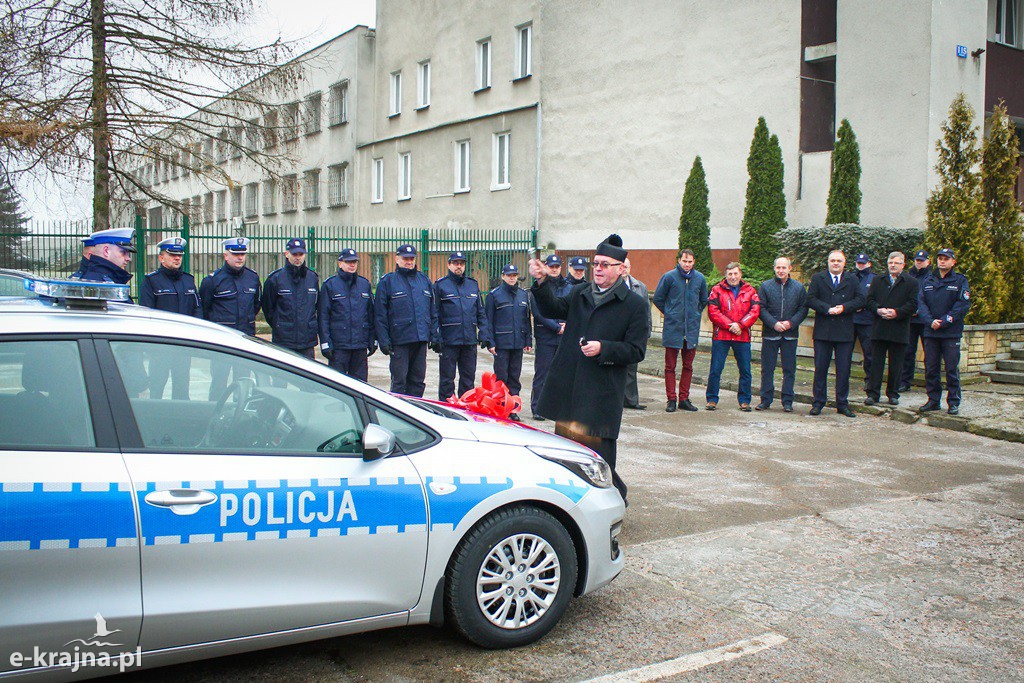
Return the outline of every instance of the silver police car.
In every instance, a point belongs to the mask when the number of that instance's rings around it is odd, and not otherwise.
[[[530,644],[555,626],[572,598],[610,583],[624,566],[617,538],[625,508],[604,461],[578,444],[536,429],[389,394],[287,351],[212,323],[105,300],[122,298],[128,292],[121,286],[25,281],[41,298],[0,298],[0,677],[36,673],[59,677],[100,675],[408,624],[447,623],[472,642],[490,649]]]

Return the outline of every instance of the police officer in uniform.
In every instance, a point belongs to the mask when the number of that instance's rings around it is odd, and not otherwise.
[[[524,351],[530,351],[532,344],[529,298],[526,291],[518,286],[519,270],[514,264],[506,264],[502,270],[503,284],[491,290],[487,300],[487,317],[490,323],[493,335],[494,347],[491,352],[494,356],[494,373],[499,380],[506,384],[511,395],[518,396],[522,387],[520,379]],[[519,415],[514,413],[509,416],[511,420],[520,421]]]
[[[535,342],[534,375],[531,396],[531,409],[534,419],[542,421],[547,419],[537,411],[541,393],[565,327],[565,320],[545,318],[540,312],[534,296],[530,293],[530,304],[533,320]],[[555,295],[560,297],[568,294],[571,286],[565,277],[561,275],[562,260],[557,254],[551,254],[544,261],[550,272],[549,278],[555,288]]]
[[[438,323],[437,335],[433,340],[434,349],[439,352],[439,400],[445,401],[455,393],[455,375],[458,368],[459,379],[457,396],[461,396],[474,388],[477,360],[476,347],[479,343],[482,349],[492,347],[488,323],[478,283],[475,279],[465,276],[466,256],[462,251],[451,252],[448,262],[449,274],[437,280],[434,285],[434,296],[437,303]]]
[[[368,380],[368,358],[377,350],[374,326],[374,302],[370,281],[357,274],[359,257],[355,249],[347,248],[341,251],[338,258],[338,273],[328,278],[321,288],[318,300],[318,316],[321,350],[332,368],[364,382]]]
[[[77,269],[69,277],[72,279],[80,279],[85,270],[88,266],[88,260],[93,252],[95,244],[92,239],[93,235],[87,237],[81,238],[82,246],[82,255]]]
[[[959,374],[960,342],[963,332],[965,317],[970,307],[970,296],[968,279],[961,273],[955,272],[956,259],[952,249],[944,248],[937,251],[937,269],[922,280],[918,296],[918,315],[925,324],[922,334],[925,356],[925,363],[927,402],[918,409],[920,413],[940,410],[942,390],[941,367],[945,363],[948,414],[958,415],[961,398],[961,390]]]
[[[587,282],[587,261],[585,257],[579,256],[570,257],[569,264],[569,273],[566,279],[569,284],[573,286]]]
[[[92,246],[92,253],[84,261],[76,279],[98,282],[113,282],[119,284],[127,284],[133,276],[126,269],[136,251],[132,243],[135,229],[125,228],[116,228],[93,233],[88,239]]]
[[[876,315],[865,306],[853,314],[853,321],[855,340],[860,342],[865,386],[867,386],[872,360],[872,331]],[[872,261],[866,253],[859,253],[855,259],[856,268],[855,273],[857,279],[859,292],[866,303],[871,283],[876,275],[872,271]]]
[[[436,336],[437,314],[432,285],[428,277],[418,270],[416,265],[417,251],[414,246],[406,244],[398,248],[395,255],[396,270],[383,276],[379,281],[374,302],[375,314],[375,329],[381,352],[390,356],[391,392],[422,398],[425,388],[426,358],[427,344]]]
[[[905,353],[899,390],[900,392],[909,390],[915,374],[917,351],[925,324],[915,311],[910,321],[908,346]],[[930,272],[930,253],[924,249],[915,253],[914,267],[907,270],[908,275],[916,279],[919,293],[923,280]]]
[[[272,330],[272,343],[296,352],[310,359],[314,359],[318,333],[317,314],[317,299],[319,291],[319,275],[306,265],[307,252],[305,239],[294,238],[287,241],[285,253],[286,264],[268,275],[264,282],[261,305],[266,319]]]
[[[157,243],[159,268],[145,276],[140,286],[139,304],[146,307],[201,318],[202,310],[198,297],[196,284],[192,275],[182,270],[182,261],[188,242],[182,237],[172,237]],[[190,357],[184,354],[157,354],[150,358],[149,373],[149,398],[161,398],[169,376],[172,383],[172,400],[189,400],[189,388]]]
[[[261,283],[257,273],[245,265],[249,247],[249,239],[245,237],[234,237],[223,241],[224,265],[203,279],[200,286],[199,295],[205,319],[240,331],[255,336],[255,321],[261,307]],[[241,370],[223,362],[212,362],[211,367],[211,382],[209,396],[211,401],[219,399],[227,386],[228,377],[234,368],[235,382],[239,379]]]

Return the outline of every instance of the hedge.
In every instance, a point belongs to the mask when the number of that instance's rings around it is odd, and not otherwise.
[[[923,245],[925,229],[913,227],[867,226],[852,224],[836,224],[834,225],[786,228],[776,233],[781,255],[788,256],[806,277],[827,268],[827,257],[829,252],[836,249],[842,250],[846,255],[848,269],[852,269],[856,253],[867,253],[873,260],[873,270],[885,273],[888,254],[898,250],[905,254],[908,267],[912,266],[913,254]]]

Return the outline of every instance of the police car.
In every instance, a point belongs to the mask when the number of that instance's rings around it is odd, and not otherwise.
[[[472,642],[490,649],[530,644],[554,627],[572,598],[612,582],[624,565],[617,538],[625,508],[606,464],[589,450],[552,434],[389,394],[270,344],[212,323],[108,300],[128,297],[124,285],[24,281],[39,298],[0,297],[0,634],[0,677],[29,673],[95,676],[138,666],[149,667],[407,624],[449,624]],[[227,389],[210,396],[211,376],[228,372]],[[186,382],[188,399],[170,399],[174,382]]]

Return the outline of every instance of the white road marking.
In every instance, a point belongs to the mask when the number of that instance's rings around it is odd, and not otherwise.
[[[733,660],[771,648],[787,641],[786,637],[776,633],[770,632],[763,635],[744,640],[707,651],[695,653],[667,661],[592,679],[584,683],[641,683],[660,680],[672,676],[701,669],[710,665]]]

